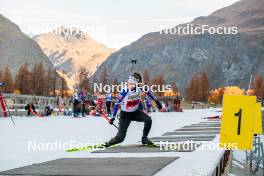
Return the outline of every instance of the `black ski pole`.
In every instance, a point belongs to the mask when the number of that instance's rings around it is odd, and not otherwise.
[[[109,123],[110,119],[104,114],[102,114],[103,119],[104,117]],[[120,129],[113,123],[112,125],[117,129]]]
[[[114,125],[117,130],[118,128],[113,122],[113,127]]]

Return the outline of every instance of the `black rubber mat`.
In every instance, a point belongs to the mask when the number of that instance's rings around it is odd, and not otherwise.
[[[207,122],[201,122],[198,124],[221,124],[221,121],[215,122],[205,121]]]
[[[220,129],[220,126],[216,127],[208,126],[195,126],[189,125],[191,126],[186,126],[182,127],[182,129],[186,128],[197,129]]]
[[[182,129],[177,129],[174,131],[214,131],[219,132],[220,130],[220,128],[180,128]]]
[[[216,137],[214,136],[165,136],[163,137],[156,137],[150,138],[152,141],[157,142],[163,141],[174,142],[189,141],[211,141]]]
[[[163,134],[162,136],[166,136],[177,135],[203,135],[210,134],[208,135],[212,134],[211,135],[215,134],[219,134],[219,131],[175,131],[171,132],[168,132]]]
[[[195,150],[196,148],[200,146],[200,144],[192,143],[187,143],[185,144],[181,143],[177,143],[179,144],[174,144],[176,145],[175,148],[163,148],[165,147],[164,145],[161,147],[150,147],[139,145],[118,146],[107,148],[104,150],[93,151],[92,153],[146,153],[165,152],[191,152]],[[169,150],[166,150],[167,149]]]
[[[220,124],[193,124],[189,126],[196,127],[220,127]]]
[[[217,122],[221,122],[221,119],[213,119],[209,120],[200,122],[202,123],[206,122],[210,123],[211,122],[212,123]]]
[[[210,119],[212,120],[208,120],[204,122],[208,122],[211,123],[209,122],[213,123],[217,123],[221,122],[221,119],[216,120],[218,119]]]
[[[132,176],[130,175],[139,176],[151,176],[170,163],[179,157],[132,157],[130,158],[64,158],[50,161],[42,163],[9,170],[0,173],[0,175],[59,175],[84,176],[82,175],[89,176]]]

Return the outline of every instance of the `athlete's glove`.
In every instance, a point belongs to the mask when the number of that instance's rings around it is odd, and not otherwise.
[[[109,120],[109,124],[113,125],[113,123],[115,119],[116,118],[112,118]]]
[[[162,108],[162,106],[159,100],[155,100],[155,102],[159,110],[163,109]]]

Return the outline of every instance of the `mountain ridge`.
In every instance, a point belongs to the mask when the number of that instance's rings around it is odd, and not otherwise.
[[[230,85],[238,85],[242,87],[246,87],[250,78],[250,74],[259,73],[264,75],[264,65],[262,61],[264,52],[264,9],[264,5],[263,0],[255,0],[249,1],[243,0],[218,10],[205,17],[198,17],[189,23],[178,25],[192,24],[197,25],[208,24],[211,26],[224,26],[228,27],[233,25],[238,27],[238,34],[234,35],[219,35],[215,34],[191,35],[160,34],[160,32],[152,32],[144,35],[139,39],[130,45],[123,48],[110,56],[97,70],[93,77],[100,77],[103,71],[105,66],[108,67],[110,79],[117,78],[120,80],[126,80],[130,70],[130,58],[137,59],[138,63],[135,67],[135,71],[143,72],[144,69],[148,69],[152,78],[160,74],[164,74],[165,79],[168,83],[176,80],[179,88],[183,93],[193,74],[207,72],[209,76],[209,80],[211,84],[211,88]]]
[[[28,63],[30,68],[33,68],[35,63],[37,63],[42,62],[45,68],[52,67],[54,66],[52,64],[47,57],[42,51],[38,44],[21,31],[18,25],[17,25],[2,15],[0,13],[0,70],[3,70],[5,66],[8,66],[13,76],[14,77],[17,71],[22,64],[27,63]]]
[[[34,39],[40,46],[44,52],[49,58],[52,63],[57,67],[65,71],[67,75],[72,81],[71,86],[77,82],[77,77],[78,71],[82,65],[84,67],[90,72],[88,73],[92,74],[96,71],[98,66],[112,53],[116,50],[109,48],[102,44],[97,42],[93,39],[86,33],[77,28],[66,28],[62,26],[56,29],[51,32],[46,33],[35,36]]]

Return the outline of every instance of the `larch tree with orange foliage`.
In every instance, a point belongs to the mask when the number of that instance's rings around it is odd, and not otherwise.
[[[161,75],[159,75],[155,77],[152,81],[152,85],[156,85],[162,87],[164,84],[165,86],[165,81],[163,76]],[[155,93],[159,96],[163,96],[164,94],[164,92],[161,92],[157,90],[157,93]]]
[[[185,96],[187,100],[192,101],[199,101],[203,102],[207,101],[207,99],[209,95],[209,84],[208,77],[206,73],[200,73],[202,74],[198,74],[194,75],[190,81],[185,93]]]
[[[47,71],[46,78],[45,77],[46,81],[46,88],[45,92],[46,96],[50,96],[52,91],[52,83],[54,71],[53,70],[50,66]]]
[[[253,84],[253,87],[252,85],[254,93],[257,97],[259,99],[263,99],[264,97],[264,84],[263,79],[258,73],[255,77]]]
[[[217,104],[222,103],[223,97],[224,94],[229,95],[243,95],[245,94],[245,90],[240,88],[236,86],[227,86],[229,87],[224,87],[220,88],[210,91],[210,94],[208,98],[208,102],[211,103]]]
[[[225,87],[224,94],[229,95],[244,95],[245,94],[245,90],[240,88],[241,87],[235,86],[227,86],[229,87]]]
[[[194,80],[194,84],[192,85],[194,85],[192,90],[192,94],[190,95],[192,95],[191,100],[198,101],[199,101],[199,94],[198,96],[199,90],[199,86],[200,88],[199,83],[200,83],[198,75],[195,75]]]
[[[80,67],[78,73],[79,71],[79,87],[82,91],[89,92],[90,92],[89,77],[88,79],[89,74],[89,70],[88,72],[87,69],[84,67]]]
[[[31,72],[29,71],[28,64],[26,63],[22,65],[21,65],[16,75],[15,80],[15,89],[19,91],[22,94],[30,94],[32,90],[30,89],[32,89]]]
[[[179,95],[179,91],[177,86],[176,81],[173,81],[171,86],[172,86],[173,97],[174,96],[178,96]]]
[[[186,100],[191,101],[193,97],[192,93],[193,93],[194,86],[195,82],[195,78],[193,76],[189,82],[189,84],[185,92],[185,96]]]
[[[13,79],[8,66],[7,65],[4,69],[4,71],[2,72],[0,81],[3,82],[4,82],[4,86],[2,87],[2,91],[5,93],[12,93],[14,89]]]
[[[203,102],[207,101],[208,95],[209,97],[209,86],[208,75],[206,73],[202,73],[199,77],[199,85],[198,96],[198,100]]]
[[[46,89],[45,91],[46,86],[46,82],[45,78],[46,72],[45,70],[42,62],[38,63],[36,63],[32,71],[32,75],[33,89],[34,95],[45,95]]]
[[[145,85],[148,85],[150,82],[150,77],[148,71],[148,69],[145,69],[143,73],[143,80]]]

